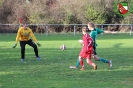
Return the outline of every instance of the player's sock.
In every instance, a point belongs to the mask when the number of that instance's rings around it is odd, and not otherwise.
[[[82,60],[80,62],[81,67],[84,68],[84,64]]]
[[[94,63],[91,61],[89,61],[88,64],[92,66],[93,66]]]
[[[76,67],[79,67],[80,64],[79,59],[78,59],[76,63]]]
[[[100,61],[106,63],[107,63],[109,62],[110,61],[103,58],[100,58]]]

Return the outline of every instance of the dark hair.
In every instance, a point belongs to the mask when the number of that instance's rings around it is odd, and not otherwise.
[[[87,32],[88,29],[87,26],[83,26],[82,29],[82,31]]]
[[[25,21],[21,23],[24,24],[22,25],[27,24],[28,26],[29,22]]]
[[[24,23],[23,26],[27,26],[28,28],[28,24],[26,23]]]

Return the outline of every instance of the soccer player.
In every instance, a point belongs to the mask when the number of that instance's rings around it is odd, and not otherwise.
[[[94,42],[93,45],[94,52],[93,55],[94,53],[94,58],[96,61],[100,61],[105,63],[109,63],[108,64],[111,69],[112,65],[112,61],[110,60],[105,59],[97,56],[96,47],[97,46],[96,42],[96,38],[98,34],[105,33],[114,33],[116,32],[105,31],[98,28],[95,28],[95,27],[94,23],[90,22],[88,24],[88,28],[91,32],[90,31],[90,35]]]
[[[93,40],[93,52],[94,50],[93,54],[94,58],[96,61],[100,61],[108,64],[111,69],[112,65],[112,61],[110,60],[106,60],[108,59],[102,58],[97,56],[96,47],[97,46],[96,42],[96,38],[98,34],[105,33],[109,33],[113,34],[117,32],[105,31],[98,28],[95,28],[95,27],[94,23],[90,22],[88,24],[88,29],[91,30],[90,35]],[[70,68],[75,68],[79,67],[80,63],[78,59],[75,66],[70,66]],[[80,39],[80,41],[81,41],[81,40]]]
[[[82,28],[83,38],[82,39],[84,40],[79,40],[79,41],[83,46],[80,52],[79,57],[77,62],[78,66],[80,63],[81,69],[79,70],[84,70],[85,68],[83,61],[83,58],[85,58],[87,63],[92,66],[93,66],[94,70],[98,69],[97,68],[97,65],[91,61],[91,55],[93,51],[93,41],[89,34],[87,34],[87,28],[85,27]],[[70,66],[70,68],[73,68],[73,66]],[[77,68],[76,66],[75,68]]]
[[[36,45],[37,44],[39,46],[41,46],[39,42],[37,42],[37,40],[33,33],[31,29],[29,28],[27,23],[26,23],[24,24],[23,25],[23,26],[19,28],[17,33],[16,40],[16,41],[13,47],[11,48],[15,48],[17,45],[18,41],[20,41],[21,53],[21,61],[24,61],[25,59],[25,48],[26,44],[27,44],[32,47],[34,48],[35,55],[38,60],[42,60],[41,59],[38,54],[38,49]],[[34,41],[34,42],[30,39],[32,38]]]

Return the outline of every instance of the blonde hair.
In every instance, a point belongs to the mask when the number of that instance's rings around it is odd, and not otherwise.
[[[95,26],[93,22],[90,22],[87,24],[93,28],[95,28]]]

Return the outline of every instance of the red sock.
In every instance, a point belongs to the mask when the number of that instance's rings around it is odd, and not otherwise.
[[[89,61],[88,64],[92,66],[93,62],[91,61]]]
[[[84,64],[82,60],[80,62],[81,67],[84,68]]]

